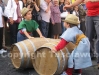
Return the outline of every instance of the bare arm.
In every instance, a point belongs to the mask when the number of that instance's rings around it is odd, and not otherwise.
[[[38,27],[36,30],[40,37],[43,37],[41,32]]]
[[[76,0],[72,5],[71,3],[71,7],[76,6],[83,2],[85,0]]]
[[[44,11],[47,13],[48,13],[50,9],[51,3],[49,3],[48,8]]]
[[[31,37],[27,32],[28,31],[23,31],[23,32],[26,36],[26,37],[30,39],[30,38],[34,38],[35,37]]]
[[[41,9],[45,11],[47,13],[50,11],[51,1],[48,5],[47,7],[45,3],[43,3],[40,5]]]
[[[83,2],[85,0],[76,0],[73,4],[67,5],[64,6],[63,9],[66,8],[68,8],[76,6]]]
[[[34,3],[34,4],[36,11],[39,11],[40,10],[36,3]]]

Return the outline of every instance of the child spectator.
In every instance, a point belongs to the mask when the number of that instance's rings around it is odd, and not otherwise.
[[[61,14],[63,12],[64,0],[59,0],[59,7]]]
[[[65,19],[66,15],[71,13],[71,9],[70,8],[64,9],[64,6],[69,4],[71,3],[67,0],[64,0],[63,6],[62,4],[60,8],[63,8],[59,10],[62,11],[61,14],[61,18],[64,19]],[[65,22],[61,21],[62,33],[67,29],[65,28],[63,23]]]
[[[79,21],[79,15],[78,6],[75,6],[72,14],[77,16],[78,18]],[[80,29],[80,24],[78,26]]]
[[[17,42],[24,40],[28,38],[28,39],[35,38],[33,37],[32,36],[32,32],[36,30],[41,38],[42,37],[43,37],[38,27],[38,25],[36,21],[32,20],[31,21],[32,17],[31,10],[27,8],[23,8],[21,12],[22,16],[24,19],[19,25],[18,29],[19,29],[17,36]]]
[[[54,53],[62,49],[70,42],[72,42],[76,44],[76,47],[72,52],[69,57],[68,62],[68,67],[65,72],[62,72],[64,73],[60,75],[72,75],[74,69],[78,69],[79,71],[79,75],[81,75],[81,69],[91,66],[92,64],[90,56],[90,43],[88,39],[83,33],[81,30],[79,30],[77,26],[80,22],[78,21],[78,17],[72,14],[68,14],[64,22],[64,27],[68,28],[67,29],[62,35],[61,38],[62,38],[58,45],[54,48],[53,47],[52,52],[54,52]],[[79,56],[82,54],[88,54],[88,56]]]

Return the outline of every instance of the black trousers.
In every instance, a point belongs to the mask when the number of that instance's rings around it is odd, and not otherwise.
[[[3,28],[4,27],[0,28],[0,49],[2,49],[3,45],[2,47],[3,43]]]
[[[86,29],[85,25],[85,21],[81,22],[80,23],[80,30],[85,34]]]
[[[12,26],[9,22],[10,35],[11,45],[17,42],[17,37],[18,27],[19,23],[13,23]]]

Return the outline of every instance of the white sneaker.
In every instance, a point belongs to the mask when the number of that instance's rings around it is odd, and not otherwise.
[[[77,74],[80,75],[82,74]]]
[[[0,50],[0,54],[3,54],[3,52],[4,51]]]
[[[64,72],[60,75],[69,75],[65,72]]]
[[[0,52],[0,54],[6,53],[7,51],[3,49],[1,49]]]

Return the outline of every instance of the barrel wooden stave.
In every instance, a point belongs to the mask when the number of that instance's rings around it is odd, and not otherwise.
[[[13,45],[12,45],[10,53],[12,54],[11,60],[14,67],[17,69],[31,68],[33,68],[32,61],[33,58],[34,60],[34,52],[35,52],[37,48],[41,48],[39,47],[46,43],[52,41],[54,41],[54,39],[46,38],[35,38],[33,39],[28,39],[17,43]],[[13,60],[14,56],[13,58],[14,54],[12,53],[18,53],[19,56],[14,59]]]
[[[31,68],[32,67],[33,69],[32,61],[33,55],[35,51],[33,50],[35,50],[41,46],[42,45],[51,40],[48,38],[35,38],[33,39],[28,39],[17,43],[13,45],[12,45],[10,53],[12,54],[12,55],[11,59],[13,66],[17,69]],[[12,53],[16,53],[17,52],[18,53],[19,52],[18,56],[19,54],[19,56],[14,59],[12,58],[14,58],[14,54]],[[16,60],[17,58],[17,62]]]
[[[57,63],[57,60],[53,53],[52,53],[52,56],[54,56],[54,57],[49,57],[49,56],[51,56],[50,54],[51,54],[50,52],[52,51],[49,50],[49,48],[45,48],[45,50],[42,48],[42,49],[40,49],[40,51],[37,51],[37,54],[43,54],[43,53],[46,53],[45,57],[42,58],[42,57],[40,57],[37,55],[37,57],[34,58],[38,60],[35,60],[33,61],[35,70],[41,75],[50,75],[50,73],[52,73],[52,75],[55,73],[56,70],[57,70],[57,66],[54,65],[57,65],[58,63]],[[56,66],[52,68],[52,66]],[[55,61],[53,62],[53,60]],[[51,64],[53,64],[51,65]],[[42,49],[43,49],[43,50]],[[49,57],[49,58],[48,57]],[[50,62],[51,61],[51,62]]]
[[[61,73],[66,67],[64,66],[67,64],[66,59],[68,58],[63,57],[62,52],[60,51],[56,53],[55,54],[51,52],[51,48],[52,48],[60,41],[56,42],[53,42],[45,44],[40,48],[36,51],[35,56],[36,58],[33,60],[33,64],[34,68],[38,73],[38,74],[43,75],[52,75],[56,74],[56,75]],[[40,51],[41,53],[41,51],[45,53],[46,53],[47,56],[44,58],[43,57],[36,57],[39,52]],[[54,54],[53,55],[52,59],[53,57],[53,61],[50,56],[52,56],[47,53],[49,52],[50,54]],[[64,52],[68,52],[64,49],[63,48]],[[38,65],[37,61],[38,63],[38,60],[39,60],[39,63]],[[59,57],[56,56],[59,55]],[[37,58],[40,58],[40,61],[39,59]],[[54,64],[54,65],[51,64],[55,63]],[[47,60],[47,64],[46,62]],[[54,63],[51,63],[52,62]]]

